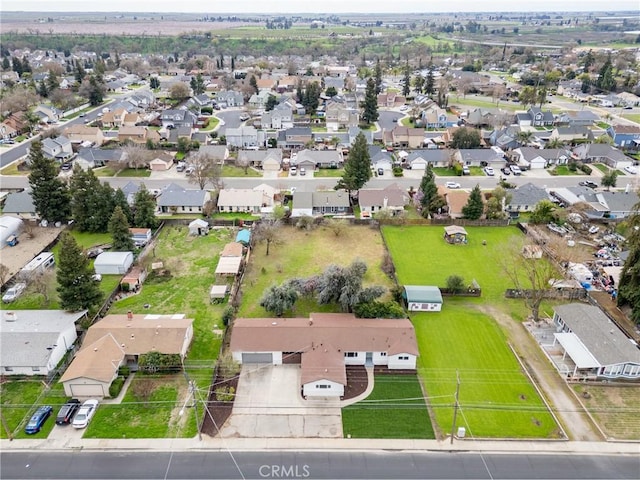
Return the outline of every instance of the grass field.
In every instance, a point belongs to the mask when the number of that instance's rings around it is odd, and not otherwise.
[[[627,119],[633,121],[631,122],[639,123],[640,125],[640,114],[623,114],[622,116]]]
[[[330,264],[346,266],[358,257],[364,260],[368,267],[364,283],[392,287],[392,283],[380,268],[384,253],[382,238],[378,231],[364,226],[349,226],[339,238],[328,227],[320,227],[312,231],[299,230],[293,227],[282,227],[279,244],[271,245],[269,256],[266,256],[266,244],[259,244],[253,250],[250,265],[245,276],[242,301],[238,316],[243,317],[259,317],[270,316],[259,304],[264,290],[273,284],[279,284],[287,279],[295,277],[305,277],[321,273]],[[312,299],[299,299],[294,307],[295,311],[286,312],[284,316],[305,316],[311,312],[336,311],[337,305],[319,305]]]
[[[248,168],[246,171],[242,168],[229,165],[224,165],[222,168],[222,177],[260,177],[261,173],[257,171],[252,168]]]
[[[424,400],[424,396],[416,375],[376,375],[374,388],[371,394],[364,400],[348,407],[342,409],[343,430],[345,437],[349,435],[353,438],[394,438],[427,439],[435,438],[432,426]]]
[[[525,306],[517,301],[504,299],[504,291],[510,283],[500,269],[498,260],[509,244],[519,240],[521,233],[514,227],[495,228],[467,227],[469,243],[465,245],[449,245],[442,238],[442,227],[384,227],[383,233],[393,258],[400,284],[436,285],[444,286],[449,275],[461,275],[468,285],[474,278],[482,288],[482,298],[446,298],[442,312],[412,314],[421,355],[418,361],[420,374],[424,381],[440,434],[450,429],[453,415],[451,404],[456,386],[456,376],[459,372],[461,383],[460,396],[461,410],[458,425],[467,427],[468,434],[479,437],[548,438],[556,435],[558,428],[534,388],[522,371],[515,357],[507,345],[504,335],[493,319],[480,311],[484,303],[498,308],[516,320],[522,320],[526,314]],[[420,245],[419,255],[410,245]]]
[[[14,438],[46,438],[52,429],[55,422],[55,416],[60,406],[65,403],[66,398],[61,384],[53,383],[50,388],[46,388],[43,378],[35,377],[30,379],[5,382],[0,387],[0,402],[3,417]],[[24,434],[24,428],[31,415],[40,405],[49,405],[53,406],[53,412],[39,433],[32,435]],[[4,428],[0,428],[0,439],[9,438]]]
[[[314,172],[314,177],[333,177],[331,178],[337,177],[341,178],[342,177],[344,173],[344,169],[340,168],[341,169],[319,169]]]
[[[638,404],[639,391],[636,385],[622,385],[618,386],[612,385],[602,386],[601,385],[573,385],[574,390],[587,409],[594,417],[606,435],[612,439],[640,441],[640,408]]]
[[[181,387],[186,389],[184,376],[178,375],[163,377],[146,377],[137,373],[124,397],[121,404],[105,404],[99,405],[94,417],[87,428],[83,438],[161,438],[182,436],[182,426],[191,437],[195,432],[195,425],[193,420],[187,424],[180,416],[171,412],[182,407],[178,399],[178,392]],[[154,382],[154,389],[147,401],[134,396],[135,383],[148,380]]]

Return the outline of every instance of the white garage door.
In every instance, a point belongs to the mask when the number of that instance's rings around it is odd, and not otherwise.
[[[251,363],[273,363],[272,353],[242,353],[242,364]]]
[[[103,392],[102,385],[96,384],[71,384],[70,386],[73,397],[96,397],[103,398]]]

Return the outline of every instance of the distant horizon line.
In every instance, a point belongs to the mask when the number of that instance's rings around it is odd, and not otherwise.
[[[468,13],[473,13],[477,14],[482,13],[533,13],[537,14],[544,13],[598,13],[619,12],[637,12],[638,10],[626,8],[622,8],[618,10],[614,8],[609,8],[605,10],[593,10],[570,9],[566,10],[558,9],[553,9],[531,10],[530,8],[526,10],[463,10],[452,12],[444,10],[440,11],[338,11],[272,11],[255,11],[249,12],[227,11],[209,11],[205,10],[183,11],[156,10],[152,11],[106,10],[44,10],[3,9],[3,13],[39,13],[43,14],[58,13],[109,13],[116,14],[121,13],[134,14],[152,14],[156,13],[173,14],[228,14],[249,15],[258,14],[262,15],[301,14],[307,15],[312,14],[328,15],[339,14],[366,14],[370,15],[383,14],[422,14],[447,13],[451,14]],[[636,15],[640,18],[640,13]]]

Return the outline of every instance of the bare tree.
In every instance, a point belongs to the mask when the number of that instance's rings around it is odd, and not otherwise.
[[[496,84],[493,88],[491,94],[493,101],[495,101],[497,107],[497,104],[498,106],[500,100],[504,95],[506,92],[506,87],[502,84]]]
[[[33,276],[31,280],[31,284],[33,287],[36,293],[41,294],[43,297],[45,304],[48,304],[51,298],[52,291],[55,284],[53,280],[55,275],[53,270],[47,270],[39,273]]]
[[[12,113],[28,110],[29,107],[35,104],[38,100],[38,96],[30,89],[21,84],[15,86],[8,92],[6,92],[2,98],[2,111]]]
[[[250,166],[250,162],[249,158],[245,155],[242,154],[242,152],[239,152],[237,157],[235,160],[235,165],[240,168],[242,168],[245,174],[246,175]]]
[[[277,245],[280,241],[280,229],[281,223],[278,221],[264,221],[259,224],[254,233],[255,237],[258,242],[262,242],[266,243],[266,254],[268,257],[270,248],[272,244]]]
[[[178,82],[173,84],[172,84],[169,90],[169,95],[171,99],[178,100],[184,100],[190,96],[190,87],[186,84],[182,82]]]
[[[457,83],[457,86],[458,92],[462,92],[463,96],[463,98],[466,98],[467,93],[471,90],[473,81],[472,79],[465,77],[464,78],[460,78]]]
[[[191,156],[190,165],[194,168],[189,179],[189,183],[197,184],[202,191],[207,185],[211,184],[215,190],[221,190],[224,186],[222,180],[222,167],[219,160],[214,158],[207,153],[199,152]]]
[[[344,220],[336,219],[332,219],[328,220],[328,225],[329,229],[333,232],[336,237],[339,237],[343,235],[347,228],[347,224]]]
[[[151,160],[154,152],[149,151],[146,147],[138,144],[131,144],[123,147],[124,155],[124,162],[131,168],[139,169],[140,168],[146,168]]]
[[[0,264],[0,285],[4,285],[7,281],[9,279],[9,275],[10,273],[9,269],[6,265],[2,264]]]
[[[522,291],[525,304],[531,311],[532,320],[539,322],[539,310],[543,300],[547,297],[549,291],[562,281],[562,276],[551,260],[545,257],[537,258],[533,255],[525,255],[524,242],[514,242],[498,260],[504,272],[513,283],[516,290]]]

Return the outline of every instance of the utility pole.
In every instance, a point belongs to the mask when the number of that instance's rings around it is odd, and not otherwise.
[[[454,408],[452,427],[450,441],[451,444],[453,444],[454,437],[456,425],[457,413],[459,406],[459,400],[460,380],[459,373],[457,370],[456,374],[457,378],[457,383],[455,395]]]
[[[200,424],[198,414],[196,393],[196,387],[194,382],[193,381],[189,381],[189,389],[193,398],[193,405],[195,418],[196,422],[198,438],[199,441],[202,441],[202,438],[200,428]]]
[[[14,440],[13,439],[13,435],[7,424],[6,420],[2,412],[0,410],[0,419],[3,427],[10,441]]]

